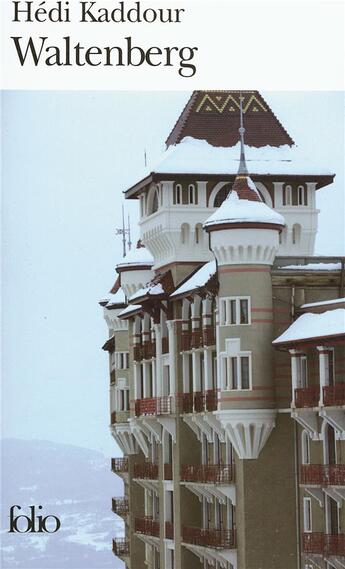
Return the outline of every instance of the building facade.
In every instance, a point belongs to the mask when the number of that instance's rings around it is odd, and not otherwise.
[[[335,175],[305,158],[260,94],[255,91],[194,91],[167,140],[167,150],[160,163],[126,191],[125,198],[139,200],[141,241],[117,264],[117,279],[108,297],[101,301],[110,336],[102,348],[109,352],[111,433],[124,456],[112,459],[112,471],[124,479],[125,496],[112,498],[113,512],[124,518],[125,536],[113,540],[113,552],[131,569],[202,569],[337,569],[345,567],[345,523],[343,501],[345,497],[344,258],[313,257],[318,212],[315,203],[316,190],[331,184]]]

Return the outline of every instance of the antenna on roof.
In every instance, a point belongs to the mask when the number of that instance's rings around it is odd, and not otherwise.
[[[239,167],[238,174],[243,175],[248,175],[248,171],[246,163],[244,145],[244,139],[245,129],[243,123],[243,104],[244,98],[241,92],[239,97],[240,103],[240,129],[239,127],[240,141],[241,148],[240,155],[240,163]]]
[[[130,251],[131,245],[130,230],[129,219],[129,215],[128,218],[128,225],[127,229],[125,226],[124,207],[122,204],[122,228],[116,228],[116,235],[122,235],[123,253],[123,257],[127,256],[126,255],[126,235],[128,235],[128,248]]]
[[[144,149],[144,163],[146,169],[147,166],[147,158],[146,149]]]
[[[128,250],[131,250],[131,246],[132,244],[131,240],[130,225],[130,217],[128,213]]]

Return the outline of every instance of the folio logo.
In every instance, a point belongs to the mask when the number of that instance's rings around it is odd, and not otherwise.
[[[23,509],[18,505],[13,505],[10,509],[10,526],[9,533],[25,533],[29,532],[34,533],[54,533],[58,531],[61,525],[59,518],[54,515],[49,515],[44,517],[41,515],[36,515],[35,506],[28,506],[31,512],[31,516],[23,515],[15,515],[15,509],[19,510]],[[42,510],[42,506],[38,505],[38,510]]]

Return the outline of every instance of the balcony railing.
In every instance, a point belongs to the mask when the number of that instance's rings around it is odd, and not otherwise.
[[[142,518],[135,518],[135,522],[134,526],[135,528],[135,532],[138,533],[158,537],[160,532],[159,521],[155,520],[150,516],[146,516]]]
[[[128,471],[128,458],[112,458],[111,461],[111,471],[117,474],[127,473]]]
[[[111,412],[111,416],[110,419],[111,425],[115,424],[116,422],[116,412]]]
[[[312,532],[314,533],[302,533],[302,540],[303,552],[309,554],[317,554],[325,556],[334,556],[345,557],[345,534],[327,534]]]
[[[173,522],[171,522],[167,521],[166,523],[165,521],[165,537],[168,539],[174,539],[174,527]]]
[[[185,413],[192,413],[193,411],[193,394],[191,393],[180,393],[178,396],[178,405],[180,413],[184,414]]]
[[[169,342],[168,337],[163,337],[162,340],[162,353],[165,354],[169,352]]]
[[[326,465],[310,464],[308,465],[301,465],[300,476],[300,483],[306,485],[329,486],[345,486],[345,465],[341,464],[331,465]]]
[[[323,387],[323,401],[325,406],[338,406],[345,405],[345,383],[341,383],[331,386],[327,386]]]
[[[218,484],[232,484],[234,481],[234,469],[232,465],[222,465],[219,464],[215,465],[182,465],[181,472],[181,480],[187,482],[207,483]]]
[[[182,330],[181,339],[181,351],[189,351],[191,348],[191,332],[188,330]]]
[[[164,464],[164,480],[171,480],[173,479],[172,464]]]
[[[217,409],[218,395],[217,390],[213,389],[212,390],[202,391],[191,393],[182,393],[178,394],[178,408],[180,413],[189,413],[196,412],[213,411]]]
[[[147,341],[149,342],[144,342],[142,345],[142,358],[145,359],[149,359],[156,356],[156,346],[155,341]]]
[[[115,538],[117,539],[113,539],[112,546],[113,553],[120,558],[123,557],[129,556],[129,543],[127,540],[120,538]]]
[[[116,514],[120,516],[124,516],[128,514],[129,512],[129,503],[128,499],[124,498],[120,497],[122,498],[112,498],[112,511]]]
[[[142,346],[141,344],[137,344],[133,346],[133,357],[134,361],[141,361],[143,358],[143,351]]]
[[[211,325],[203,327],[203,342],[204,346],[210,346],[215,345],[215,327]]]
[[[318,385],[308,386],[310,387],[300,388],[295,388],[295,403],[296,407],[300,408],[304,408],[317,407],[319,404],[320,393],[320,389]]]
[[[198,328],[191,331],[191,348],[197,348],[195,349],[202,347],[203,343],[203,332],[202,328]]]
[[[134,464],[134,478],[142,479],[146,479],[157,480],[158,478],[158,464],[149,462],[145,462],[141,463],[138,463]]]
[[[203,529],[192,527],[184,527],[182,530],[182,541],[192,544],[202,546],[220,549],[231,549],[235,548],[235,530],[219,529]]]
[[[154,415],[169,414],[174,413],[175,409],[175,398],[172,396],[164,396],[160,397],[149,398],[139,399],[135,400],[135,416],[146,415]]]

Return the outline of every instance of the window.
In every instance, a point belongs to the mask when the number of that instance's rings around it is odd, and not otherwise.
[[[129,390],[126,386],[126,388],[118,388],[116,389],[117,393],[117,410],[118,412],[125,411],[129,411]]]
[[[182,188],[181,184],[176,184],[174,191],[173,202],[176,206],[177,205],[182,203]]]
[[[292,189],[291,185],[286,185],[283,191],[283,205],[289,206],[292,205]]]
[[[129,365],[129,353],[127,352],[115,352],[115,368],[118,369],[128,369]]]
[[[302,434],[301,457],[302,455],[302,464],[310,464],[310,441],[308,433],[305,431],[303,431]]]
[[[303,506],[304,526],[304,532],[306,532],[310,533],[312,530],[312,521],[311,502],[311,498],[308,498],[304,497],[303,500]]]
[[[250,297],[230,297],[228,298],[224,298],[220,300],[220,325],[226,326],[227,325],[235,325],[250,324]]]
[[[298,194],[298,205],[307,205],[307,192],[306,188],[302,185],[300,185],[297,190]]]
[[[189,184],[188,187],[188,203],[191,204],[197,204],[198,202],[197,197],[197,193],[196,188],[194,184]]]
[[[230,357],[226,356],[222,356],[223,372],[223,387],[227,390],[247,390],[251,389],[251,354],[247,353],[240,353],[239,355]]]
[[[227,197],[229,193],[231,190],[233,184],[232,183],[228,183],[219,190],[216,195],[214,200],[213,207],[220,207],[220,206],[224,201]],[[212,208],[212,204],[210,204],[211,206]]]
[[[301,226],[298,224],[294,224],[292,230],[292,243],[295,244],[299,244],[301,236]]]
[[[335,375],[334,356],[334,351],[332,348],[328,353],[328,385],[332,386],[333,384],[334,386]]]

